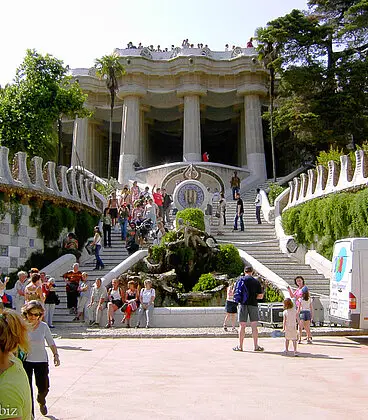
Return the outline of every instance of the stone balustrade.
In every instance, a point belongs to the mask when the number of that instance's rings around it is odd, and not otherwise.
[[[55,162],[49,161],[42,167],[42,158],[37,156],[32,158],[28,165],[26,152],[17,152],[14,157],[12,165],[9,164],[9,149],[0,145],[0,184],[41,192],[49,195],[61,197],[67,200],[90,207],[91,209],[101,211],[103,206],[101,195],[94,190],[94,181],[71,168],[69,169],[64,166],[56,166]]]
[[[353,172],[350,157],[345,155],[340,157],[340,165],[333,161],[328,161],[328,170],[320,164],[316,169],[309,169],[307,174],[302,174],[289,182],[289,188],[288,201],[285,210],[315,198],[321,197],[329,194],[366,185],[368,182],[368,156],[363,150],[359,150],[355,152],[356,159],[355,169]]]

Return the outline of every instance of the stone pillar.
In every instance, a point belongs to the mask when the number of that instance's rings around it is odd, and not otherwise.
[[[146,112],[148,112],[150,108],[151,107],[145,106],[140,106],[140,133],[139,131],[140,139],[140,147],[138,161],[142,167],[146,167],[147,165],[148,147],[148,137],[147,139],[148,131],[148,126],[146,122]]]
[[[261,181],[267,180],[267,175],[265,158],[261,110],[261,102],[260,97],[267,95],[267,88],[263,85],[250,83],[238,89],[238,94],[244,96],[244,112],[245,136],[245,146],[247,167],[251,172],[255,176]]]
[[[88,118],[76,118],[74,123],[73,136],[72,152],[71,161],[71,166],[76,166],[80,165],[85,166],[88,162],[88,151],[89,147],[88,142]]]
[[[193,162],[202,160],[201,141],[200,118],[200,96],[206,95],[206,91],[200,85],[187,85],[177,91],[178,96],[182,96],[184,104],[184,119],[183,142],[183,161]]]
[[[244,109],[240,111],[239,132],[238,154],[238,165],[241,167],[247,167],[247,156],[246,145],[245,128],[245,124]]]
[[[121,99],[123,99],[122,125],[120,151],[119,165],[118,180],[120,184],[124,184],[128,182],[129,179],[135,179],[134,175],[135,171],[133,165],[134,161],[139,161],[141,136],[140,135],[140,97],[145,95],[145,91],[138,87],[133,87],[128,85],[120,88],[117,96]]]
[[[184,97],[184,120],[183,143],[183,160],[191,162],[196,161],[201,161],[201,144],[200,121],[200,101],[198,95],[189,95]]]

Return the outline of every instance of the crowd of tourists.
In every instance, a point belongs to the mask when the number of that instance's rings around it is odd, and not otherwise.
[[[103,247],[111,247],[111,232],[113,228],[121,233],[121,240],[124,241],[129,254],[133,253],[148,242],[150,233],[154,243],[159,243],[163,231],[167,231],[171,223],[170,216],[170,212],[172,205],[172,199],[171,195],[167,193],[165,188],[156,187],[155,184],[151,191],[148,186],[143,189],[139,187],[135,180],[131,188],[125,185],[119,194],[113,192],[108,199],[107,206],[104,210],[102,220],[102,231],[96,226],[93,241],[91,245],[94,246],[96,258],[96,265],[95,270],[105,267],[99,255],[103,240]]]
[[[141,42],[137,45],[133,44],[133,42],[129,42],[127,45],[127,49],[139,49],[148,48],[152,52],[169,52],[169,47],[162,47],[159,45],[155,46],[151,44],[151,45],[144,46]],[[191,48],[195,48],[199,49],[208,48],[208,44],[198,43],[196,44],[189,41],[189,39],[184,39],[181,44],[181,48],[187,49]],[[253,48],[253,38],[250,38],[246,44],[246,48]],[[230,51],[229,44],[225,44],[225,51]],[[171,52],[176,48],[173,43],[170,48]],[[230,50],[237,48],[234,44]]]

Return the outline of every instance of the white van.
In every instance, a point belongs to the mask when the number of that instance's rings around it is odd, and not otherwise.
[[[331,323],[356,328],[368,329],[368,238],[349,238],[341,240],[335,242],[334,247],[332,263],[332,274],[330,284],[330,319]]]

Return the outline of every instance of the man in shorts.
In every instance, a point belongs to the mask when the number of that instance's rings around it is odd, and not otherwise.
[[[239,329],[239,345],[233,348],[234,351],[243,351],[243,343],[245,336],[245,328],[249,317],[252,331],[252,335],[254,343],[254,351],[259,352],[264,350],[264,348],[258,345],[258,331],[257,324],[259,320],[258,307],[258,300],[263,299],[263,291],[260,282],[252,276],[253,269],[250,265],[245,268],[245,275],[239,278],[238,282],[243,280],[243,287],[245,286],[246,290],[245,291],[247,298],[245,302],[238,304],[238,320],[240,328]]]

